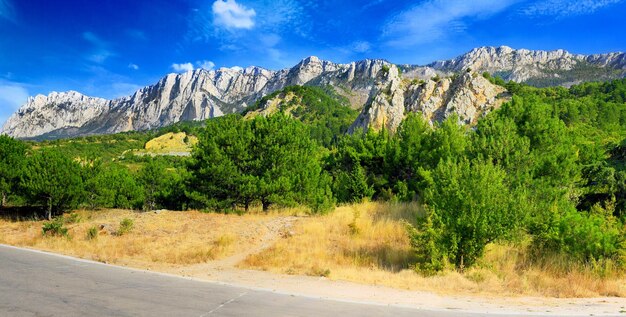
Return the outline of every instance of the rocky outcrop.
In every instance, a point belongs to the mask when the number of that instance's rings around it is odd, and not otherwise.
[[[451,78],[444,78],[437,81],[431,80],[409,86],[406,91],[406,112],[420,112],[431,122],[441,121],[453,115],[457,115],[460,123],[473,124],[483,115],[500,106],[508,97],[504,88],[493,84],[476,72],[465,72]]]
[[[361,129],[366,130],[370,128],[375,130],[379,130],[383,128],[390,130],[394,130],[397,128],[404,117],[405,107],[405,100],[404,95],[405,89],[399,74],[398,66],[387,67],[382,73],[380,81],[376,84],[369,104],[365,107],[349,130],[349,132],[354,132]]]
[[[392,67],[376,87],[376,92],[350,129],[351,132],[363,129],[370,129],[379,130],[384,128],[390,131],[395,131],[408,112],[420,113],[432,123],[441,121],[453,115],[457,115],[460,124],[473,124],[483,115],[500,106],[508,97],[504,88],[493,84],[476,72],[464,72],[449,78],[435,78],[427,80],[415,80],[411,81],[403,80],[398,74],[397,67]]]

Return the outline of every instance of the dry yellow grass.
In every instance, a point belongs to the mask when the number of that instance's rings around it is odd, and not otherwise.
[[[198,140],[196,136],[188,136],[185,132],[173,133],[170,132],[163,135],[155,138],[147,142],[145,146],[145,151],[149,153],[158,153],[181,152],[190,152],[193,145],[197,144]],[[185,140],[187,136],[187,141],[186,143]]]
[[[67,224],[69,237],[43,237],[42,232],[43,221],[12,221],[0,219],[0,243],[35,248],[110,263],[168,271],[220,259],[230,260],[252,254],[239,264],[240,268],[258,269],[281,273],[320,276],[326,276],[332,279],[387,286],[402,289],[431,291],[442,294],[455,294],[493,296],[526,296],[573,297],[626,296],[626,279],[610,274],[601,279],[592,267],[566,271],[560,258],[545,256],[542,265],[532,260],[523,245],[489,245],[483,258],[477,266],[464,272],[448,271],[436,276],[424,277],[410,268],[414,259],[403,221],[414,221],[422,211],[418,204],[384,204],[371,202],[338,207],[334,212],[322,216],[298,217],[293,227],[285,231],[285,219],[292,215],[302,215],[306,210],[296,209],[284,210],[267,214],[257,211],[242,216],[193,212],[181,212],[140,213],[118,210],[90,211],[77,211],[80,222]],[[124,218],[134,219],[134,229],[128,233],[120,236],[115,234]],[[87,233],[90,228],[105,225],[110,233],[101,230],[95,239],[88,239]],[[268,249],[264,246],[276,238]]]
[[[259,214],[242,216],[204,213],[194,211],[182,212],[139,213],[120,210],[108,210],[104,211],[80,211],[76,212],[81,220],[77,223],[65,225],[69,230],[69,237],[49,236],[45,238],[42,234],[43,221],[28,221],[14,222],[0,219],[0,243],[35,248],[110,263],[129,265],[137,264],[141,267],[149,264],[178,265],[185,265],[204,262],[225,257],[234,254],[255,244],[267,231],[267,224],[277,218],[277,214]],[[123,218],[133,219],[134,225],[129,233],[119,236],[115,235]],[[88,239],[87,232],[92,227],[99,227],[105,225],[106,230],[101,230],[95,239]]]
[[[258,269],[287,274],[321,275],[334,279],[381,285],[404,289],[432,291],[443,294],[474,294],[501,296],[531,295],[536,296],[566,297],[626,296],[626,279],[619,277],[600,278],[591,270],[580,270],[567,272],[545,265],[534,267],[521,246],[490,245],[480,265],[463,273],[448,271],[436,276],[424,277],[410,268],[413,257],[403,220],[412,221],[422,210],[416,205],[364,203],[357,205],[339,207],[329,215],[312,218],[299,223],[293,236],[280,241],[265,251],[247,258],[239,267]]]

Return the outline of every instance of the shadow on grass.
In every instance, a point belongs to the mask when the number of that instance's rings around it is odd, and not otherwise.
[[[414,252],[413,251],[382,244],[374,247],[361,247],[355,250],[345,252],[347,256],[355,260],[358,266],[367,267],[375,266],[386,271],[396,273],[409,268],[416,260]]]
[[[26,221],[41,220],[46,219],[46,210],[44,207],[30,206],[22,206],[18,207],[12,206],[14,207],[4,207],[0,208],[0,219],[13,222]]]
[[[373,218],[374,222],[383,220],[402,221],[406,221],[415,226],[418,218],[423,218],[425,215],[425,211],[421,204],[414,202],[409,203],[399,202],[387,202],[389,203],[380,204],[374,207],[373,214]]]

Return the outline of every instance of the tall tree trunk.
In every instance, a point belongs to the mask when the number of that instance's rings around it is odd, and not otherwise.
[[[270,211],[269,210],[270,202],[265,200],[262,200],[263,211],[266,212]]]
[[[48,200],[48,207],[47,214],[47,218],[49,221],[52,220],[52,200],[51,196]]]
[[[0,204],[0,208],[2,208],[6,206],[7,194],[4,192],[2,192],[2,198]]]

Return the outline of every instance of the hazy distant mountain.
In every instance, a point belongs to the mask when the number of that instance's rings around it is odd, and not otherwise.
[[[537,51],[522,49],[516,50],[506,46],[496,47],[483,47],[474,49],[463,55],[451,60],[435,62],[427,66],[439,71],[448,72],[458,72],[469,68],[479,72],[488,72],[503,79],[526,83],[537,86],[544,86],[569,85],[587,81],[609,80],[624,77],[626,73],[626,55],[622,53],[614,53],[590,55],[572,54],[564,50],[546,51]]]
[[[574,55],[562,50],[544,51],[514,50],[508,47],[481,47],[452,60],[440,61],[424,66],[402,65],[398,68],[383,60],[366,60],[345,64],[338,64],[310,57],[303,60],[292,68],[275,71],[254,67],[243,69],[227,68],[211,71],[201,69],[180,74],[169,74],[154,85],[143,88],[128,97],[112,100],[84,96],[74,91],[32,97],[2,126],[2,132],[18,138],[49,137],[61,137],[152,129],[185,120],[201,120],[241,111],[262,97],[291,85],[330,86],[349,100],[352,107],[362,111],[352,129],[364,127],[380,128],[384,126],[394,129],[408,111],[420,111],[430,120],[440,120],[456,112],[462,122],[473,123],[479,116],[498,106],[505,96],[503,88],[493,85],[478,74],[486,71],[502,78],[541,86],[552,85],[565,85],[585,81],[621,78],[626,74],[626,58],[623,52],[598,55]]]

